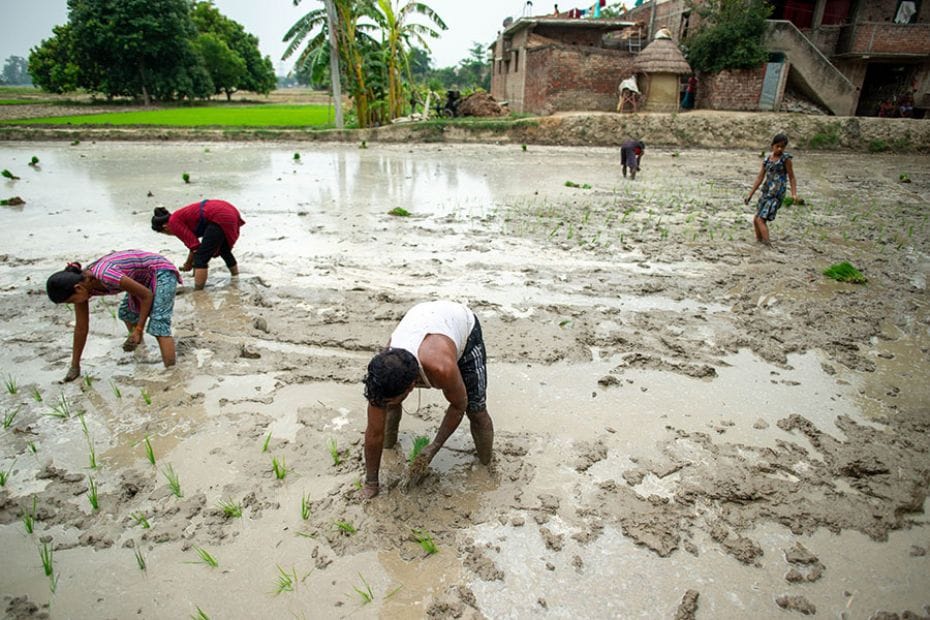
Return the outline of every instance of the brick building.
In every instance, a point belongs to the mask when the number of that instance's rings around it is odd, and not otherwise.
[[[546,115],[559,111],[577,110],[614,111],[617,105],[617,89],[619,82],[633,74],[633,61],[640,42],[638,37],[629,40],[627,30],[636,29],[638,25],[628,21],[613,19],[577,19],[554,16],[523,18],[506,24],[493,47],[491,93],[498,101],[506,101],[513,112]]]
[[[776,109],[786,85],[838,114],[876,115],[882,102],[890,102],[896,106],[912,95],[918,116],[930,109],[930,0],[769,0],[773,8],[766,41],[771,57],[770,64],[754,70],[728,71],[712,76],[701,76],[697,99],[698,107],[732,109]],[[698,25],[687,0],[651,0],[625,14],[626,19],[643,21],[650,35],[661,28],[668,28],[675,39],[681,41]]]

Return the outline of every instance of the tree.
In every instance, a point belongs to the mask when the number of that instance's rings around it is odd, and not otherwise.
[[[6,59],[0,78],[0,83],[12,85],[26,85],[31,84],[31,79],[28,70],[28,64],[25,58],[13,55]]]
[[[462,60],[459,64],[457,75],[460,81],[464,84],[468,84],[489,90],[490,88],[490,64],[487,59],[487,49],[480,43],[474,41],[469,51],[470,56]]]
[[[28,69],[34,84],[44,90],[53,93],[59,94],[76,90],[80,80],[80,70],[77,64],[72,61],[74,55],[72,47],[72,30],[70,24],[54,26],[52,38],[41,41],[39,46],[30,50]]]
[[[195,46],[203,60],[205,67],[211,78],[215,93],[225,92],[228,101],[244,80],[247,70],[244,60],[237,54],[222,40],[214,34],[206,33],[198,36],[195,42]]]
[[[767,19],[771,12],[771,6],[763,0],[708,0],[699,3],[693,2],[692,7],[701,18],[700,24],[685,42],[687,60],[694,71],[717,72],[726,69],[755,68],[767,60],[768,54],[763,43]]]

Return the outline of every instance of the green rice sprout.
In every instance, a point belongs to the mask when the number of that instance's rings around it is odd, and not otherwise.
[[[144,437],[145,452],[146,450],[146,456],[150,463],[154,466],[156,463],[156,459],[152,445],[148,436]]]
[[[373,602],[374,596],[370,586],[363,576],[359,572],[359,576],[362,581],[364,588],[360,588],[354,585],[353,588],[358,595],[361,599],[363,605]]]
[[[3,169],[0,173],[3,177],[8,179],[9,180],[17,180],[21,178],[15,175],[7,169]]]
[[[429,438],[426,436],[417,436],[414,440],[413,445],[409,454],[408,455],[408,461],[411,462],[415,459],[430,442]]]
[[[93,383],[96,379],[91,374],[85,374],[83,378],[83,383],[84,391],[92,389]]]
[[[190,174],[186,172],[183,172],[181,176],[182,179],[185,184],[189,184],[190,182]]]
[[[293,160],[295,161],[299,161],[301,158],[300,153],[296,152],[293,155]]]
[[[904,172],[899,175],[899,181],[905,183],[911,183],[911,180],[908,173]]]
[[[843,262],[832,265],[823,272],[825,276],[841,282],[846,282],[858,284],[863,284],[868,281],[859,271],[848,262]]]
[[[75,140],[70,143],[71,146],[76,146],[80,144],[80,140]]]
[[[301,497],[301,516],[304,521],[308,520],[310,516],[311,512],[311,503],[309,495],[305,495]]]
[[[78,415],[78,416],[82,429],[83,434],[87,437],[89,436],[89,432],[83,413],[82,413]]]
[[[37,402],[42,402],[43,398],[40,390],[34,385],[31,389],[30,393],[33,399]]]
[[[67,397],[61,392],[57,401],[53,407],[51,415],[62,419],[69,419],[72,414],[72,410],[71,405]]]
[[[367,149],[367,142],[368,141],[362,140],[359,146],[360,149]]]
[[[179,498],[183,497],[180,485],[179,478],[172,465],[169,464],[162,468],[162,472],[166,479],[172,493]]]
[[[261,452],[263,453],[267,452],[272,436],[271,432],[269,432],[264,440]]]
[[[39,163],[39,158],[36,156],[32,156],[30,162],[27,164],[34,167],[38,165]]]
[[[114,395],[117,399],[121,399],[122,395],[121,391],[115,382],[111,381],[110,384],[112,390]]]
[[[427,531],[420,529],[413,529],[412,532],[414,537],[424,551],[429,555],[437,553],[438,549],[431,536]]]
[[[31,535],[34,531],[34,527],[36,519],[37,509],[37,498],[33,495],[33,502],[31,511],[23,511],[21,517],[24,527],[25,532]]]
[[[136,547],[134,550],[134,554],[139,568],[141,571],[146,572],[147,568],[147,564],[140,548]]]
[[[287,473],[287,469],[284,457],[281,457],[280,462],[278,457],[273,457],[272,462],[272,470],[277,480],[282,480],[286,477]]]
[[[356,489],[357,490],[361,490],[363,487],[362,479],[360,478],[359,478],[355,480],[353,484]]]
[[[209,620],[209,616],[197,605],[195,614],[191,616],[192,620]]]
[[[37,455],[37,447],[34,442],[30,441],[27,442],[27,448],[34,454],[32,455]]]
[[[39,551],[44,573],[48,577],[52,577],[54,573],[53,556],[53,550],[47,543],[43,543],[42,547]]]
[[[94,511],[99,510],[99,501],[98,494],[97,485],[94,479],[89,476],[88,479],[88,498],[91,506]]]
[[[151,396],[150,395],[147,390],[144,387],[140,389],[140,393],[146,405],[150,406],[152,402]]]
[[[276,565],[279,573],[274,594],[277,595],[286,592],[293,592],[297,585],[298,581],[296,570],[292,568],[292,572],[290,574],[278,565]]]
[[[234,502],[231,498],[226,500],[221,500],[218,502],[218,506],[227,518],[241,518],[242,514],[242,507],[240,503]]]
[[[525,144],[521,144],[521,150],[524,152],[528,151],[527,150],[527,144],[523,143]]]
[[[19,412],[20,406],[14,409],[5,413],[3,419],[3,429],[9,429],[12,425],[15,419]]]
[[[18,389],[17,383],[15,377],[8,375],[4,382],[4,385],[8,393],[14,395],[17,393]]]
[[[88,441],[89,455],[89,469],[97,469],[98,465],[96,459],[95,446],[94,448],[93,439],[88,436],[87,441]]]
[[[194,548],[198,555],[200,559],[194,562],[189,563],[202,563],[212,568],[218,567],[218,561],[208,551],[201,547],[195,546]]]
[[[410,217],[410,212],[402,207],[396,207],[388,211],[388,215],[399,217]]]
[[[136,524],[141,526],[144,529],[150,529],[150,523],[147,518],[145,514],[141,512],[131,513],[131,517],[135,520]]]
[[[349,522],[344,520],[335,520],[335,526],[342,532],[347,535],[352,535],[357,533],[357,528]]]
[[[15,459],[11,464],[8,470],[4,471],[0,469],[0,487],[5,486],[12,473],[12,470],[15,464]]]
[[[341,455],[337,447],[336,439],[330,438],[327,446],[334,466],[338,466],[342,460]]]

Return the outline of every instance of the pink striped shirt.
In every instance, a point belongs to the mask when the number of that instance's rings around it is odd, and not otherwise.
[[[107,290],[106,292],[92,291],[91,295],[103,295],[116,294],[120,292],[120,279],[125,276],[139,283],[155,292],[156,286],[156,272],[162,270],[168,270],[173,272],[179,283],[181,283],[181,277],[175,265],[162,256],[157,254],[138,250],[114,251],[98,259],[87,266],[86,270],[95,278],[100,281]],[[134,312],[139,312],[139,300],[130,294],[129,301],[129,308]]]

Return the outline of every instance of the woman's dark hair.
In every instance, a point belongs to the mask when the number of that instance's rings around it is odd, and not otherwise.
[[[377,407],[385,407],[385,401],[404,393],[417,378],[419,371],[419,365],[415,356],[408,351],[397,348],[387,348],[376,355],[369,363],[367,373],[364,379],[364,396],[373,405]]]
[[[788,136],[783,133],[779,133],[774,136],[772,140],[771,145],[782,144],[787,148],[788,142]]]
[[[154,210],[154,214],[151,220],[151,226],[154,231],[161,232],[164,228],[170,218],[171,214],[165,207],[156,207]]]
[[[47,294],[51,301],[57,304],[66,302],[75,292],[75,288],[83,279],[83,272],[80,263],[74,262],[68,264],[64,270],[54,273],[48,278],[46,286]]]

